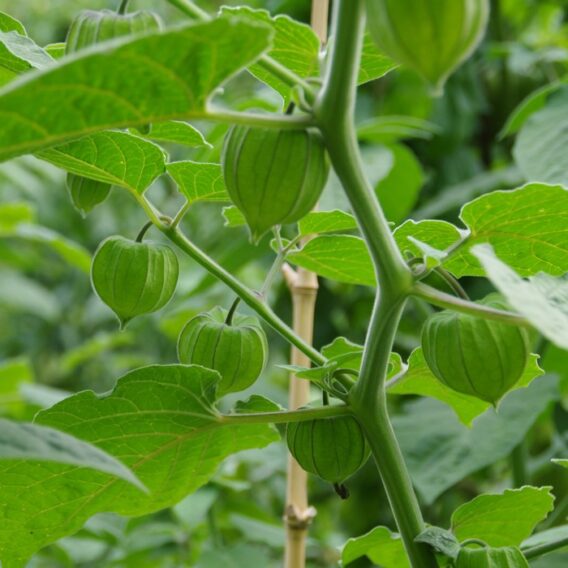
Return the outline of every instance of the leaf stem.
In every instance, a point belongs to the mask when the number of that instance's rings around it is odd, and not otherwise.
[[[306,408],[289,411],[283,411],[256,413],[230,414],[221,414],[220,419],[221,423],[228,424],[263,424],[267,423],[278,424],[306,421],[317,419],[327,418],[351,414],[351,410],[349,406],[345,405],[336,405],[314,408]]]
[[[141,243],[148,230],[153,226],[153,222],[152,221],[148,221],[142,228],[135,239],[137,243]]]
[[[231,124],[238,124],[283,130],[293,130],[304,129],[314,125],[312,117],[306,114],[296,115],[291,115],[272,113],[268,113],[264,114],[248,112],[238,112],[227,110],[214,106],[210,105],[203,119],[208,120]]]
[[[524,327],[530,327],[529,322],[519,314],[494,308],[462,299],[438,290],[421,282],[416,282],[413,289],[413,294],[431,304],[442,308],[449,309],[481,318],[498,321]]]
[[[178,226],[189,209],[191,205],[190,201],[188,200],[187,200],[174,217],[170,225],[170,226],[174,228]]]
[[[232,324],[233,318],[237,308],[241,300],[241,299],[238,295],[235,300],[233,302],[228,312],[225,320],[225,324],[229,326],[233,325]]]
[[[176,227],[161,223],[158,218],[157,226],[168,239],[175,244],[184,252],[230,288],[269,325],[278,333],[307,356],[316,365],[325,364],[326,358],[314,348],[301,339],[285,322],[280,319],[258,294],[251,290],[207,255],[207,254],[194,244]]]
[[[117,13],[121,15],[127,14],[126,13],[130,0],[122,0],[117,10]]]
[[[565,537],[556,541],[555,541],[534,546],[526,549],[522,549],[522,554],[528,559],[533,559],[558,549],[568,546],[568,537]]]

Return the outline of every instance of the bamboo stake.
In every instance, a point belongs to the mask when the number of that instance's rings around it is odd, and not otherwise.
[[[284,517],[287,535],[284,564],[285,568],[304,568],[306,563],[306,542],[309,526],[316,513],[316,509],[308,505],[307,474],[297,463],[291,455],[288,455],[286,508]],[[292,297],[293,313],[293,329],[303,339],[311,345],[313,338],[314,318],[318,287],[318,280],[316,274],[301,268],[293,270],[288,264],[284,264],[282,270]],[[327,32],[329,0],[312,0],[311,25],[323,46],[327,40]],[[310,383],[291,374],[289,386],[289,409],[296,409],[307,404],[310,399]],[[310,365],[310,361],[304,354],[294,347],[291,353],[291,364],[306,367]]]

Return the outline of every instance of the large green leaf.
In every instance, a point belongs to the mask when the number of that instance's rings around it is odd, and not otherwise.
[[[349,539],[343,548],[341,558],[343,566],[347,566],[352,562],[364,556],[368,558],[376,565],[386,568],[408,568],[410,565],[400,535],[393,533],[386,527],[376,527],[366,534],[360,537]]]
[[[170,176],[174,179],[180,190],[185,196],[190,204],[200,201],[230,202],[226,189],[220,164],[206,163],[202,163],[190,161],[180,161],[171,163],[167,165],[167,170]]]
[[[121,378],[111,393],[99,396],[91,392],[79,393],[40,413],[36,420],[37,424],[58,429],[97,446],[128,466],[149,490],[149,494],[143,495],[128,484],[103,474],[71,466],[55,477],[47,465],[37,469],[31,478],[23,477],[18,484],[8,487],[0,482],[0,556],[3,561],[13,558],[24,558],[41,547],[65,535],[77,531],[90,516],[103,511],[112,511],[125,515],[140,515],[171,506],[209,480],[225,457],[240,450],[265,446],[279,438],[277,431],[266,425],[226,425],[214,407],[215,390],[219,374],[201,367],[173,365],[169,366],[152,366],[136,370]],[[237,408],[239,412],[274,410],[275,405],[258,397]]]
[[[203,117],[210,94],[233,75],[255,59],[270,45],[271,29],[228,18],[204,23],[187,25],[133,40],[127,38],[105,43],[68,58],[42,72],[32,72],[0,91],[0,160],[32,152],[102,130],[162,122],[167,120]]]
[[[568,349],[568,278],[555,278],[543,273],[538,274],[526,280],[522,278],[509,266],[500,260],[489,245],[479,245],[472,250],[482,264],[488,277],[495,286],[504,296],[509,304],[529,321],[535,328],[556,345],[564,349]]]
[[[69,172],[113,185],[124,187],[138,193],[143,193],[155,179],[165,171],[165,162],[166,158],[163,150],[154,143],[124,132],[116,131],[106,131],[97,133],[39,152],[36,156]]]
[[[460,541],[471,539],[479,539],[494,547],[519,546],[533,531],[536,525],[542,521],[553,509],[554,497],[551,493],[551,487],[536,487],[526,486],[519,489],[507,489],[501,494],[483,494],[457,508],[452,515],[451,522],[452,531]]]
[[[529,387],[513,392],[504,399],[497,413],[492,408],[478,418],[471,429],[460,423],[451,409],[437,400],[423,399],[407,404],[405,414],[393,418],[394,426],[414,483],[425,503],[430,504],[443,492],[467,476],[507,456],[524,438],[536,420],[552,401],[558,398],[558,380],[552,376],[545,376],[532,382]]]
[[[323,235],[310,240],[300,251],[290,253],[287,258],[290,262],[314,272],[324,277],[341,282],[371,286],[374,286],[376,281],[370,257],[365,243],[361,238],[347,235]]]
[[[529,181],[536,181],[568,185],[568,172],[565,165],[568,159],[568,87],[564,87],[560,92],[553,95],[547,106],[530,116],[522,128],[518,135],[514,149],[514,155],[516,163]]]
[[[483,275],[484,273],[471,251],[472,246],[481,243],[490,243],[502,260],[510,265],[522,275],[527,276],[543,271],[556,275],[563,274],[568,271],[568,192],[565,187],[542,184],[530,184],[512,191],[496,191],[481,197],[464,206],[460,217],[471,232],[464,247],[460,247],[444,265],[458,276],[469,275]]]
[[[475,418],[482,414],[490,408],[491,404],[471,396],[460,393],[446,386],[434,376],[425,361],[421,348],[417,348],[412,352],[408,361],[408,370],[404,377],[392,385],[388,390],[389,394],[410,395],[419,395],[435,398],[449,405],[464,424],[470,426]],[[545,372],[538,366],[538,356],[532,355],[522,376],[512,390],[526,387],[536,378],[540,376]]]
[[[485,272],[471,249],[479,243],[490,243],[500,258],[523,276],[531,276],[542,270],[556,276],[568,272],[568,190],[562,186],[533,183],[514,190],[491,192],[463,206],[460,216],[468,231],[464,231],[444,221],[409,221],[397,229],[396,238],[401,248],[420,255],[420,250],[413,238],[441,251],[450,248],[454,251],[449,253],[442,264],[456,276],[484,276]],[[454,247],[458,242],[463,240],[463,245]]]
[[[238,7],[222,7],[222,14],[236,15],[251,22],[258,22],[271,26],[274,31],[273,45],[268,54],[276,61],[289,69],[302,78],[319,76],[319,63],[318,58],[320,41],[311,27],[296,21],[285,15],[279,15],[272,18],[267,10],[257,10],[244,6]],[[292,88],[263,67],[256,65],[252,65],[249,70],[259,79],[274,89],[284,98],[285,102],[289,100]]]
[[[59,465],[68,465],[96,470],[117,479],[123,480],[138,491],[145,488],[132,472],[119,461],[97,447],[54,429],[29,423],[0,419],[0,474],[4,493],[10,487],[17,486],[19,476],[23,485],[26,478],[33,478],[42,470],[38,463],[47,463],[55,476]],[[58,464],[54,469],[52,464]],[[6,513],[2,510],[0,516]]]

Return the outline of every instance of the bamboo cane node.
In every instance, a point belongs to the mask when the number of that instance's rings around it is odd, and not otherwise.
[[[286,507],[286,511],[284,516],[284,520],[287,526],[290,530],[301,531],[306,531],[311,524],[317,513],[316,509],[311,506],[302,511],[296,506],[291,504]]]

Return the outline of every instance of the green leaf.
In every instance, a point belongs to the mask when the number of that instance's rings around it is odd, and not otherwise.
[[[0,266],[0,306],[3,311],[14,313],[19,312],[41,318],[52,323],[59,318],[61,311],[61,307],[56,296],[46,288],[35,281],[22,275],[18,272],[7,269]]]
[[[133,371],[120,379],[112,392],[104,395],[96,395],[92,392],[81,392],[38,414],[35,423],[55,428],[97,446],[128,466],[148,488],[151,493],[143,495],[126,483],[95,472],[86,473],[82,468],[70,467],[60,476],[53,477],[47,468],[39,469],[30,482],[10,487],[0,483],[0,516],[3,529],[0,533],[0,549],[4,551],[3,559],[12,556],[25,556],[65,535],[76,532],[90,516],[103,511],[113,511],[123,515],[142,515],[173,505],[209,480],[225,457],[240,450],[265,446],[279,438],[277,432],[269,425],[226,425],[213,406],[219,374],[201,367],[172,365],[168,366],[151,366]],[[258,397],[249,405],[241,404],[237,411],[243,412],[278,409],[274,404]]]
[[[165,155],[163,150],[154,143],[124,132],[116,131],[108,131],[98,133],[51,148],[38,153],[38,157],[71,173],[126,188],[141,195],[155,179],[165,171]]]
[[[439,401],[428,399],[422,399],[405,404],[405,414],[393,417],[393,424],[415,486],[426,504],[430,504],[442,493],[467,476],[507,456],[524,438],[537,419],[550,403],[558,398],[558,379],[553,376],[546,376],[532,382],[529,387],[513,392],[504,399],[497,413],[491,408],[476,420],[471,430],[459,422],[452,410]]]
[[[26,202],[11,202],[7,203],[0,203],[0,236],[11,236],[19,225],[23,223],[29,223],[33,221],[35,217],[35,212],[31,205]]]
[[[360,85],[373,80],[379,79],[398,67],[399,65],[387,56],[378,50],[369,33],[367,32],[364,37],[358,79],[358,84]]]
[[[261,54],[269,45],[271,30],[242,21],[221,19],[203,23],[183,26],[135,39],[125,38],[97,46],[69,58],[43,72],[32,72],[24,79],[6,87],[0,93],[0,117],[3,127],[0,133],[0,160],[32,152],[101,130],[143,125],[171,120],[204,117],[208,98],[217,88]]]
[[[28,35],[27,34],[25,28],[22,23],[13,17],[6,13],[0,11],[0,32],[7,32],[14,31],[24,36]]]
[[[228,15],[234,15],[251,22],[257,22],[270,25],[274,31],[273,45],[268,54],[273,59],[289,69],[302,78],[319,76],[319,39],[310,26],[298,22],[285,15],[279,15],[272,18],[267,10],[256,10],[245,6],[235,7],[225,7],[221,9],[221,14]],[[279,93],[287,104],[292,90],[290,86],[259,65],[252,65],[249,69],[253,75]]]
[[[568,459],[552,459],[551,461],[556,464],[560,466],[568,469]]]
[[[387,147],[393,153],[394,165],[385,178],[379,181],[375,191],[388,220],[397,223],[403,220],[413,210],[424,182],[424,173],[418,160],[412,151],[402,144],[392,144]]]
[[[49,44],[44,47],[45,52],[55,60],[61,59],[66,53],[66,44],[62,42],[53,43]]]
[[[129,487],[134,486],[136,491],[145,488],[131,471],[115,458],[95,446],[54,429],[33,424],[0,419],[0,476],[4,493],[18,477],[18,473],[23,477],[21,485],[25,485],[25,478],[32,479],[43,469],[35,462],[63,464],[96,470],[127,482]],[[59,475],[56,470],[60,469],[61,475],[67,468],[55,468],[48,466],[54,476]],[[0,514],[6,514],[4,509]]]
[[[518,189],[510,191],[497,191],[483,196],[464,206],[460,216],[471,233],[464,246],[459,248],[444,265],[449,270],[458,276],[471,275],[485,275],[483,270],[471,252],[471,248],[479,243],[490,243],[498,255],[522,275],[527,276],[543,271],[553,274],[562,274],[568,272],[568,191],[561,186],[553,186],[542,184],[529,184]]]
[[[310,240],[300,251],[288,253],[287,260],[297,265],[312,271],[323,277],[345,283],[375,286],[376,282],[372,263],[365,243],[361,238],[347,235],[323,235]]]
[[[507,489],[501,494],[487,494],[481,495],[459,507],[452,513],[451,524],[452,532],[462,542],[468,539],[479,539],[494,547],[519,546],[533,531],[537,524],[544,520],[553,509],[554,497],[551,493],[551,487],[536,487],[526,486],[519,489]]]
[[[462,233],[457,227],[445,221],[435,220],[428,220],[416,222],[412,220],[408,220],[394,230],[395,239],[400,249],[405,255],[409,254],[419,258],[423,256],[423,249],[415,242],[425,243],[436,250],[443,251],[454,245],[463,239],[467,234]]]
[[[350,214],[340,210],[333,210],[331,211],[315,211],[310,213],[300,220],[298,224],[299,234],[305,236],[316,234],[354,230],[358,227],[355,218]]]
[[[523,541],[522,546],[522,550],[530,547],[550,544],[568,538],[568,525],[563,525],[535,533]]]
[[[420,347],[411,352],[408,362],[408,370],[404,376],[389,387],[388,393],[395,395],[420,395],[435,398],[450,406],[464,425],[471,426],[474,419],[488,410],[491,404],[470,396],[452,390],[436,378],[427,365]],[[521,378],[510,392],[520,388],[525,388],[536,378],[545,374],[538,364],[538,355],[532,355]]]
[[[436,551],[450,558],[456,558],[460,550],[460,545],[456,538],[450,531],[434,526],[430,526],[421,532],[415,539],[416,542],[424,543],[429,545]]]
[[[194,203],[200,201],[227,202],[230,200],[226,190],[221,167],[219,164],[193,162],[191,161],[181,161],[168,164],[167,170],[189,202]]]
[[[441,131],[437,125],[422,119],[410,116],[405,116],[391,115],[389,116],[380,116],[369,119],[357,126],[357,135],[359,140],[376,143],[391,143],[403,140],[415,138],[428,140]]]
[[[75,267],[88,274],[90,271],[91,257],[88,251],[81,245],[48,228],[34,224],[23,223],[16,226],[11,230],[7,231],[0,229],[0,237],[12,237],[44,245],[50,248],[71,266]]]
[[[568,349],[568,278],[555,278],[543,273],[538,274],[525,280],[496,256],[490,245],[478,245],[472,251],[482,264],[489,278],[494,285],[504,296],[508,304],[526,318],[535,328],[556,345],[564,349]]]
[[[501,139],[517,133],[530,117],[536,112],[544,107],[551,94],[558,90],[564,83],[562,82],[555,82],[539,88],[525,98],[515,109],[511,114],[499,135]]]
[[[1,67],[13,73],[18,74],[34,69],[43,69],[54,63],[54,60],[41,48],[34,43],[31,39],[17,31],[0,32],[0,67]]]
[[[151,125],[150,133],[146,134],[137,133],[138,135],[160,143],[173,143],[192,148],[213,147],[205,139],[200,131],[187,122],[179,121],[169,121]]]
[[[553,97],[546,107],[533,114],[525,123],[518,135],[513,152],[516,163],[528,180],[568,186],[568,173],[565,166],[568,156],[567,146],[568,142],[568,86]]]
[[[400,537],[397,533],[392,533],[387,527],[376,527],[366,534],[360,537],[349,539],[343,548],[341,555],[342,565],[347,566],[352,562],[364,556],[368,557],[374,564],[379,565],[383,568],[410,568],[410,564],[406,555],[403,543]]]
[[[22,418],[25,410],[25,402],[22,397],[20,392],[22,385],[34,382],[34,373],[29,361],[25,358],[18,358],[0,362],[0,413],[15,417]]]
[[[469,231],[468,233],[442,221],[407,222],[397,229],[395,236],[402,251],[408,250],[421,256],[417,247],[412,245],[411,237],[440,250],[452,247],[461,239],[465,242],[449,254],[442,265],[458,277],[467,276],[484,276],[485,272],[472,251],[473,246],[482,243],[490,243],[500,258],[525,277],[544,271],[554,275],[561,275],[568,271],[568,191],[563,186],[532,183],[514,190],[491,192],[463,206],[460,216]]]
[[[236,206],[228,206],[223,208],[222,213],[225,220],[225,226],[231,228],[239,227],[246,225],[246,221],[243,214],[241,212]]]

